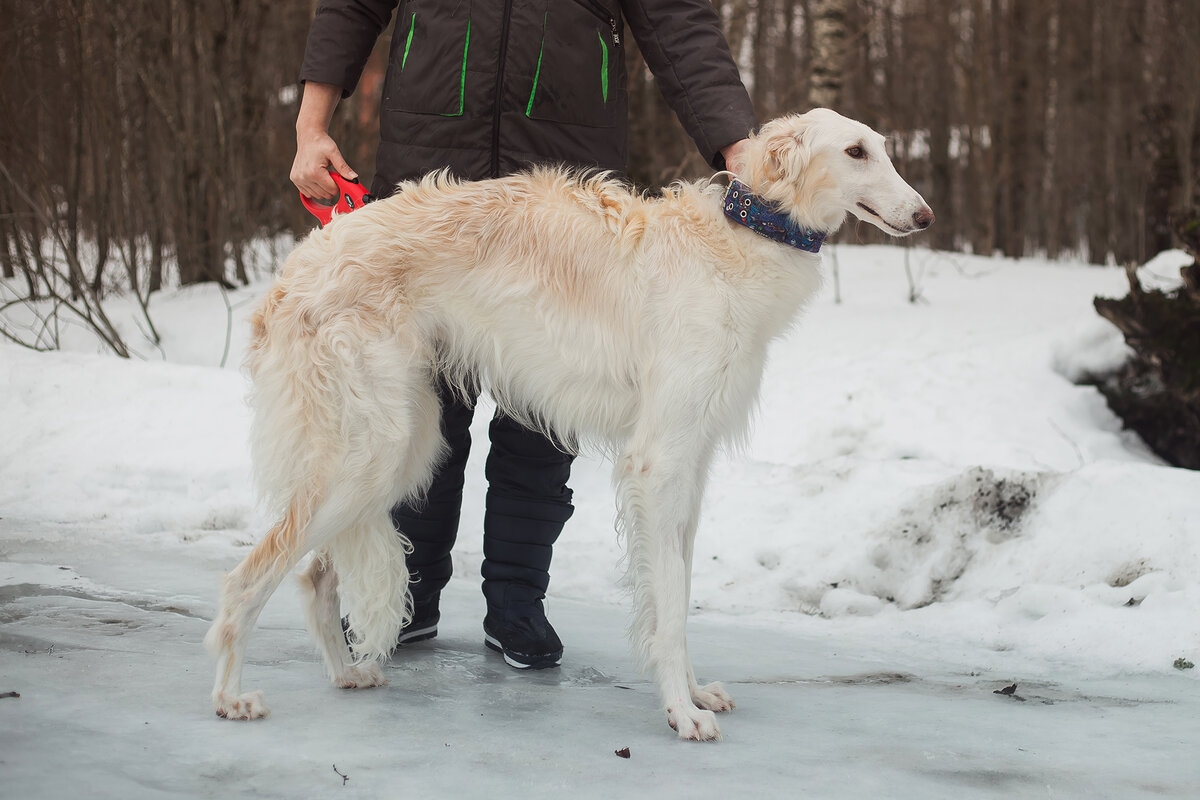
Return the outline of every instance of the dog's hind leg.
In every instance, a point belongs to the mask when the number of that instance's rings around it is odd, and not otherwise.
[[[340,688],[367,688],[387,684],[377,662],[356,663],[350,651],[340,624],[340,605],[337,590],[338,578],[327,552],[318,552],[298,579],[305,598],[306,621],[311,634],[318,645],[328,673],[334,685]]]
[[[696,699],[708,700],[697,688],[688,657],[685,631],[690,580],[691,549],[699,514],[699,506],[712,448],[695,438],[695,431],[676,431],[671,435],[645,439],[638,436],[618,460],[616,473],[621,520],[627,536],[629,575],[634,601],[633,641],[639,657],[653,674],[665,704],[669,723],[683,739],[708,740],[721,738],[713,711],[697,705]]]
[[[349,636],[358,661],[386,657],[394,650],[400,631],[412,614],[406,554],[411,548],[406,538],[396,531],[388,512],[398,501],[420,499],[430,483],[435,465],[444,456],[445,442],[440,430],[440,405],[429,370],[420,364],[399,369],[395,351],[364,348],[362,357],[368,366],[375,364],[359,393],[355,428],[348,436],[351,469],[339,479],[345,491],[355,499],[346,505],[347,516],[354,515],[353,522],[327,545],[330,561],[337,574],[340,600],[350,622]],[[319,642],[334,635],[323,628],[313,631]],[[319,620],[334,620],[328,613]],[[340,684],[338,674],[333,672],[334,682]],[[338,624],[335,635],[342,635]]]
[[[387,513],[396,501],[421,495],[443,445],[438,426],[438,401],[430,382],[429,358],[419,336],[405,334],[381,316],[359,308],[330,316],[314,331],[289,329],[285,314],[277,340],[264,331],[251,359],[255,414],[252,436],[256,473],[267,497],[287,508],[283,518],[225,580],[218,614],[204,642],[219,660],[212,700],[219,716],[250,720],[268,713],[259,693],[241,693],[241,673],[246,641],[264,604],[284,577],[309,551],[318,550],[337,570],[337,578],[323,571],[324,562],[309,571],[309,620],[332,676],[339,685],[375,685],[383,681],[377,665],[360,666],[332,638],[340,633],[333,597],[349,598],[352,639],[363,663],[389,654],[411,609],[407,596],[406,542],[391,526]]]
[[[251,552],[224,580],[220,599],[220,609],[205,639],[206,648],[217,657],[218,664],[212,698],[217,715],[225,718],[246,720],[264,717],[269,713],[260,692],[242,693],[241,688],[242,667],[247,640],[264,605],[283,579],[295,565],[296,561],[312,548],[312,520],[309,512],[301,503],[294,503],[280,520]]]
[[[328,550],[361,530],[379,533],[354,518],[352,509],[361,508],[358,479],[369,480],[362,473],[351,474],[329,491],[316,509],[310,513],[301,502],[294,502],[283,518],[224,580],[219,611],[205,639],[205,645],[219,660],[212,697],[217,716],[247,721],[268,715],[261,692],[241,692],[241,675],[246,643],[262,609],[283,578],[312,550]],[[332,664],[328,646],[336,626],[335,576],[321,573],[319,566],[315,574],[311,568],[306,578],[312,587],[309,620],[335,682],[340,686],[373,686],[385,683],[377,664],[346,666],[349,654],[334,649]],[[393,611],[382,624],[390,627],[376,638],[393,642],[402,623],[404,588],[408,576],[403,563],[403,542],[388,525],[385,538],[358,549],[367,552],[397,553],[377,568],[400,574],[393,579],[399,583],[399,601],[392,597],[385,601]],[[386,518],[387,500],[377,503],[379,516]],[[372,657],[381,653],[369,652]]]

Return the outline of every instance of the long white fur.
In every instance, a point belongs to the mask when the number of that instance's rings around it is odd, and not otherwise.
[[[260,489],[281,520],[225,581],[220,610],[205,642],[219,659],[213,702],[222,717],[251,719],[268,713],[260,693],[240,691],[240,674],[247,636],[277,583],[310,551],[317,555],[303,576],[308,622],[334,684],[345,688],[383,684],[377,660],[389,655],[410,612],[404,540],[393,531],[387,512],[398,500],[420,498],[443,451],[433,381],[440,373],[460,387],[483,385],[503,410],[577,445],[594,443],[611,453],[634,608],[632,635],[636,654],[657,681],[671,726],[685,739],[719,738],[714,713],[734,706],[720,685],[698,686],[687,653],[685,634],[693,544],[709,468],[715,452],[745,436],[770,340],[782,333],[819,286],[819,257],[767,240],[722,216],[723,185],[675,184],[654,200],[634,194],[617,181],[543,168],[497,181],[462,183],[436,173],[315,232],[293,252],[253,321],[254,340],[248,362],[253,381],[253,456]],[[850,212],[892,234],[910,233],[929,212],[922,198],[895,173],[877,133],[826,109],[768,122],[752,140],[742,180],[783,206],[802,225],[832,232]],[[357,660],[350,654],[338,625],[339,599],[349,610]],[[847,155],[857,145],[867,158]]]

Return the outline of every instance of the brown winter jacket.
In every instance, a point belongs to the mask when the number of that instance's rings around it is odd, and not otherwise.
[[[480,179],[509,174],[535,162],[554,162],[624,171],[627,159],[627,95],[624,50],[626,21],[669,103],[706,159],[718,170],[724,166],[719,149],[744,137],[758,123],[709,0],[400,0],[381,106],[381,135],[375,191],[446,165],[463,178]],[[399,0],[320,0],[309,36],[300,78],[340,86],[346,95],[353,91],[376,39]]]

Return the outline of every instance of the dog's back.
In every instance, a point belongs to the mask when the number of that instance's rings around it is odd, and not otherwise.
[[[272,326],[287,322],[287,336],[275,346],[300,350],[346,321],[374,328],[395,342],[397,362],[425,361],[457,383],[481,382],[511,414],[530,420],[550,420],[564,438],[617,438],[628,426],[647,381],[653,380],[657,354],[666,348],[682,355],[699,343],[710,349],[729,309],[717,289],[723,271],[737,264],[710,188],[703,185],[678,186],[660,198],[646,199],[605,176],[581,176],[565,170],[543,169],[494,181],[460,183],[440,174],[402,186],[397,194],[344,217],[310,236],[292,255],[255,321],[256,342],[269,339]],[[254,347],[250,365],[255,376],[260,347]]]

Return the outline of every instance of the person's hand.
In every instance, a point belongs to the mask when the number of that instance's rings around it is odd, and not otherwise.
[[[744,138],[721,149],[721,153],[726,163],[726,170],[742,176],[745,165],[746,152],[749,140]]]
[[[320,200],[337,196],[339,190],[327,171],[331,167],[343,177],[351,179],[357,178],[357,173],[347,164],[335,142],[326,131],[315,128],[310,130],[297,132],[297,152],[290,174],[290,178],[294,185],[307,197]]]

